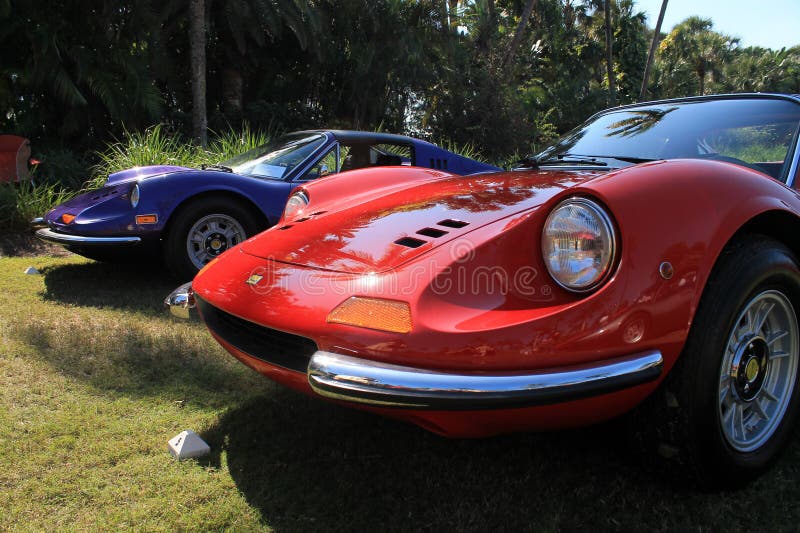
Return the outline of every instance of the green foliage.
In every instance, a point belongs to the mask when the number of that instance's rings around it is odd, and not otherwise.
[[[213,136],[209,146],[205,149],[185,139],[180,133],[167,131],[165,127],[159,124],[140,132],[125,132],[122,139],[108,144],[105,150],[96,153],[97,162],[92,169],[93,175],[86,188],[100,188],[110,174],[131,168],[154,165],[170,165],[197,168],[204,164],[217,163],[267,143],[274,134],[262,131],[254,131],[246,123],[239,132],[231,128],[224,132]]]
[[[318,127],[371,129],[380,124],[389,131],[473,145],[492,159],[535,150],[609,103],[602,0],[377,0],[363,3],[349,0],[217,0],[207,3],[207,94],[210,129],[224,132],[231,124],[250,123],[258,130],[291,130]],[[191,103],[186,1],[125,0],[87,4],[78,1],[4,0],[0,4],[0,42],[5,58],[0,70],[0,131],[29,136],[35,148],[49,146],[85,154],[120,139],[127,144],[127,133],[160,121],[164,130],[188,138]],[[652,97],[676,97],[702,93],[748,91],[800,93],[800,47],[777,51],[754,47],[741,49],[737,40],[714,31],[712,21],[692,16],[667,33],[656,56],[649,91]],[[617,103],[630,103],[637,99],[651,34],[635,0],[612,0],[613,68],[618,87]],[[177,161],[202,159],[194,149],[168,149]],[[74,182],[81,171],[64,157],[67,167],[62,181]],[[153,161],[145,152],[127,151],[132,160]],[[117,154],[112,160],[123,164],[124,156]],[[49,182],[55,175],[43,167]],[[147,144],[158,144],[158,133]]]
[[[194,166],[202,151],[194,145],[185,141],[177,134],[171,135],[166,132],[162,125],[157,125],[142,131],[124,132],[123,139],[109,144],[105,150],[97,154],[99,161],[93,168],[94,177],[91,186],[97,186],[102,184],[109,174],[130,168],[154,165]]]
[[[231,128],[213,137],[208,147],[203,154],[204,159],[202,162],[207,162],[212,161],[217,162],[226,160],[252,149],[266,144],[274,137],[278,135],[275,131],[253,131],[248,124],[246,124],[238,131]]]
[[[79,189],[89,176],[90,162],[90,156],[79,153],[63,147],[43,147],[35,146],[34,150],[35,158],[40,162],[35,168],[35,178],[37,183],[57,183],[69,189]]]
[[[30,221],[37,217],[41,217],[54,206],[64,202],[74,196],[75,192],[64,188],[58,184],[39,184],[35,185],[30,182],[22,182],[17,184],[0,184],[0,233],[24,231],[29,227]]]
[[[697,17],[690,17],[677,25],[661,43],[659,48],[660,74],[663,90],[668,94],[675,92],[689,94],[706,94],[716,92],[716,84],[720,81],[724,65],[733,60],[739,40],[713,31],[713,22],[709,19],[704,19]]]

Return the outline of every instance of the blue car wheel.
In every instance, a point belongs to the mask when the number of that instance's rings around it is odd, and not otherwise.
[[[174,217],[166,238],[164,255],[167,266],[174,276],[182,280],[191,279],[205,264],[256,233],[261,229],[256,219],[244,205],[230,198],[216,198],[207,197],[198,199],[183,207]]]

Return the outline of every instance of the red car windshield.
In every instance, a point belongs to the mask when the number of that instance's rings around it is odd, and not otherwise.
[[[570,132],[535,158],[540,165],[597,162],[605,161],[609,166],[621,166],[642,161],[684,158],[703,158],[723,160],[749,166],[782,180],[789,165],[787,159],[792,152],[800,122],[800,105],[790,100],[775,98],[730,98],[724,99],[671,102],[614,110],[597,115],[581,126]]]

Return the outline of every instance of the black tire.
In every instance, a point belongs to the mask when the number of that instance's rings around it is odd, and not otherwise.
[[[179,280],[191,280],[205,263],[259,231],[260,225],[249,209],[240,202],[226,197],[201,197],[182,207],[173,216],[164,244],[164,258],[169,271]],[[209,229],[195,233],[209,236],[202,244],[195,241],[190,233],[197,224],[202,224],[204,220],[214,224],[213,229],[210,225],[202,226]]]
[[[748,235],[725,248],[712,273],[701,300],[683,353],[664,385],[663,392],[668,400],[662,407],[670,419],[658,429],[682,459],[699,485],[705,489],[736,488],[747,483],[767,469],[789,441],[798,412],[798,327],[796,310],[800,301],[800,271],[792,252],[780,243],[764,236]],[[780,327],[786,327],[787,335],[779,336]],[[769,396],[781,396],[781,401],[771,400]]]

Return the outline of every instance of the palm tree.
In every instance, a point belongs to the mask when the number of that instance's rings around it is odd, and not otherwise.
[[[129,0],[119,4],[97,5],[86,17],[85,3],[72,0],[46,6],[39,2],[14,2],[12,16],[8,3],[0,2],[0,16],[5,13],[0,30],[4,58],[2,71],[10,83],[5,84],[4,92],[17,124],[26,123],[18,130],[29,136],[41,135],[45,132],[63,137],[104,136],[109,128],[138,127],[146,125],[160,115],[163,101],[152,74],[150,63],[152,50],[146,46],[149,35],[148,29],[157,24],[158,14],[147,1]],[[53,11],[46,16],[41,14],[51,6]]]
[[[219,74],[223,99],[223,108],[227,113],[240,114],[243,107],[243,82],[247,69],[257,63],[257,58],[253,54],[263,53],[268,44],[281,38],[287,30],[296,40],[296,44],[304,50],[315,42],[309,37],[323,33],[318,26],[318,14],[320,10],[311,3],[297,0],[215,0],[210,5],[210,31],[214,36],[218,54],[216,59],[224,65]]]
[[[605,37],[606,47],[606,57],[609,93],[610,105],[616,105],[616,94],[614,72],[613,49],[612,16],[610,0],[604,0]]]
[[[517,26],[512,39],[509,44],[502,62],[502,67],[507,67],[510,63],[516,51],[522,40],[529,20],[538,0],[527,0],[526,4],[522,11],[519,22]]]
[[[674,78],[681,72],[691,72],[695,77],[697,83],[695,90],[700,94],[706,94],[707,81],[716,81],[719,77],[723,67],[733,56],[733,51],[738,43],[738,39],[713,31],[713,24],[711,20],[693,16],[676,25],[667,37],[661,43],[660,50],[666,64],[668,75]],[[673,89],[682,82],[678,79],[672,79]]]
[[[662,4],[655,28],[651,45],[649,49],[647,61],[645,67],[639,98],[640,100],[644,100],[646,95],[648,82],[653,61],[655,56],[655,52],[659,42],[661,34],[661,28],[667,5],[668,0],[662,0]]]

